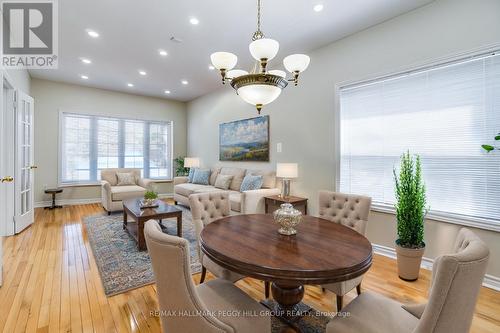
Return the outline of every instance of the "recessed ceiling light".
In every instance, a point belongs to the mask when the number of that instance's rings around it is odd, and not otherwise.
[[[321,12],[324,8],[323,4],[316,4],[313,8],[314,11],[317,12]]]
[[[134,87],[134,84],[130,83],[127,83],[127,86],[130,87]]]
[[[147,73],[143,70],[139,70],[139,74],[143,76],[147,75]]]
[[[212,65],[209,65],[208,69],[210,70],[214,70],[216,68]]]
[[[165,90],[164,92],[165,94],[169,94],[172,92],[169,90]]]
[[[159,52],[160,55],[163,56],[167,56],[168,55],[167,51],[160,49]]]
[[[189,82],[187,80],[183,80],[180,82],[184,85],[188,85]]]
[[[93,38],[97,38],[99,37],[99,33],[93,30],[89,29],[86,30],[88,35]]]
[[[199,20],[197,18],[193,17],[191,18],[190,18],[189,22],[193,25],[197,25],[199,24]]]
[[[87,80],[88,78],[88,76],[84,75],[80,75],[81,79]]]
[[[81,58],[81,61],[86,64],[90,64],[93,62],[89,59],[85,58]]]

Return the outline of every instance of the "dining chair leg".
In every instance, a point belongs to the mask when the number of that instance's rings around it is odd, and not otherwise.
[[[265,282],[265,297],[266,299],[269,298],[270,290],[270,282],[266,281]]]
[[[202,267],[201,277],[200,280],[200,284],[204,282],[206,275],[206,269],[203,265]]]
[[[356,288],[357,294],[360,295],[361,293],[361,283],[357,285]]]
[[[337,312],[340,312],[342,308],[343,298],[343,296],[338,296],[337,294],[336,298]]]

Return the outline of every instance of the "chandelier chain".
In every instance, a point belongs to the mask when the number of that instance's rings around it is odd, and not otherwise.
[[[261,30],[261,0],[257,0],[257,31],[255,31],[252,37],[252,39],[253,41],[264,38],[265,37],[263,32]]]

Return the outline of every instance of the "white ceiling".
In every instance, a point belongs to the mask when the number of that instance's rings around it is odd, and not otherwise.
[[[65,0],[59,2],[59,70],[30,70],[33,77],[85,85],[101,88],[186,101],[196,98],[220,87],[219,73],[208,69],[211,53],[217,51],[230,51],[238,56],[238,68],[249,70],[253,64],[248,48],[252,34],[256,29],[256,0]],[[290,53],[304,53],[426,4],[434,0],[262,0],[262,29],[267,36],[280,41],[280,53],[270,64],[270,68],[282,68],[281,59]],[[90,28],[100,33],[100,37],[96,39],[90,38],[85,31]],[[325,6],[322,12],[313,12],[313,6],[321,2]],[[93,64],[87,65],[81,62],[80,57],[90,58]],[[168,57],[160,57],[157,49],[166,49]],[[193,16],[201,22],[194,26],[188,21]],[[182,43],[169,41],[172,36],[181,39]],[[139,76],[138,69],[146,70],[147,76]],[[189,80],[188,86],[180,84],[183,79]],[[81,74],[88,75],[88,80],[80,79]],[[127,83],[134,83],[134,88],[127,87]],[[167,89],[172,92],[169,96],[163,92]]]

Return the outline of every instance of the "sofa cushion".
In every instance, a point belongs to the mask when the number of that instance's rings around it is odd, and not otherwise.
[[[190,168],[188,175],[188,182],[191,183],[193,182],[194,175],[197,168]]]
[[[229,197],[231,208],[231,210],[239,212],[241,212],[241,199],[242,195],[240,192],[236,191],[230,191]]]
[[[261,187],[264,188],[275,188],[276,186],[276,175],[275,171],[271,170],[252,170],[248,169],[247,171],[246,169],[246,175],[250,174],[253,175],[258,175],[263,176],[263,183]]]
[[[221,189],[226,190],[228,190],[232,180],[234,176],[230,175],[220,175],[220,173],[217,177],[216,181],[214,186]]]
[[[128,173],[124,173],[118,172],[116,173],[117,179],[117,186],[136,185],[136,179],[134,173],[130,172]]]
[[[210,180],[209,181],[210,185],[214,186],[218,175],[219,175],[221,167],[213,167],[211,170]]]
[[[187,197],[192,194],[199,190],[199,191],[201,191],[196,193],[201,193],[205,191],[210,191],[208,190],[213,189],[213,187],[209,185],[204,185],[188,183],[183,183],[181,184],[175,185],[174,190],[175,193]]]
[[[103,170],[101,172],[101,180],[107,181],[111,186],[116,186],[117,184],[117,179],[116,172],[113,171]]]
[[[192,182],[192,183],[196,184],[205,185],[209,185],[209,180],[211,171],[208,169],[196,169]]]
[[[248,174],[244,177],[240,190],[241,192],[260,189],[263,183],[263,176],[259,175],[256,175]]]
[[[146,189],[137,185],[127,185],[123,186],[112,186],[111,189],[111,197],[113,201],[124,201],[122,200],[138,197],[142,197],[146,191]]]
[[[220,171],[220,174],[225,175],[233,175],[233,179],[230,186],[230,189],[235,191],[239,191],[246,171],[245,169],[238,168],[222,167]]]

